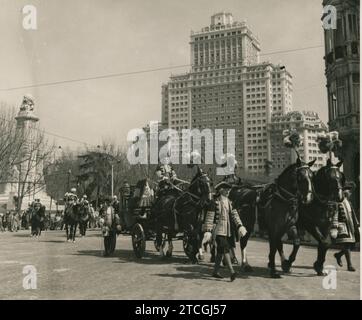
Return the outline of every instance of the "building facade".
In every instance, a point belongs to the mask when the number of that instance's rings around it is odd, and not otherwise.
[[[329,5],[333,5],[336,9],[337,14],[336,29],[332,29],[324,30],[325,48],[325,73],[327,81],[329,120],[329,124],[330,131],[337,130],[343,143],[344,157],[343,170],[348,180],[352,180],[359,186],[359,172],[360,168],[359,151],[359,128],[360,124],[359,120],[360,104],[360,68],[359,64],[360,54],[359,40],[360,36],[359,24],[360,20],[359,13],[359,1],[355,0],[323,0],[323,6]]]
[[[271,115],[275,112],[284,114],[292,110],[292,78],[284,66],[276,65],[269,62],[260,63],[260,43],[245,22],[234,22],[231,14],[223,12],[212,16],[210,25],[197,32],[191,32],[190,44],[191,48],[191,71],[185,74],[171,76],[170,81],[162,87],[162,122],[170,128],[180,130],[185,128],[196,129],[224,129],[224,135],[221,140],[213,143],[223,143],[223,151],[226,152],[226,129],[235,129],[236,158],[242,171],[255,175],[262,175],[265,171],[265,162],[271,160],[271,150],[268,135],[267,125],[270,121]]]
[[[318,135],[328,133],[328,128],[321,120],[316,112],[310,111],[294,111],[286,114],[276,114],[272,116],[268,129],[270,133],[271,155],[271,160],[273,164],[273,175],[278,175],[288,166],[296,161],[297,156],[294,150],[284,146],[283,141],[284,138],[283,133],[284,130],[295,129],[302,138],[300,147],[297,150],[302,161],[309,162],[316,159],[312,169],[317,170],[326,164],[326,155],[320,152],[317,141]]]

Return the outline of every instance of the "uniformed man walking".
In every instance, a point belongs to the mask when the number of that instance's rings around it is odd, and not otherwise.
[[[218,195],[212,203],[210,209],[207,211],[205,219],[205,233],[203,243],[210,242],[212,235],[212,231],[214,234],[217,250],[214,269],[212,276],[216,278],[223,278],[219,272],[220,266],[223,258],[230,272],[230,277],[231,281],[234,281],[236,277],[236,273],[233,268],[231,260],[230,251],[235,245],[235,235],[237,240],[246,235],[247,232],[241,221],[237,211],[232,207],[231,201],[227,197],[232,186],[223,181],[215,186]]]

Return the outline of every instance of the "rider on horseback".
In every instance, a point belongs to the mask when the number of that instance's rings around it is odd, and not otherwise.
[[[72,205],[78,202],[78,196],[76,194],[76,188],[72,188],[71,191],[66,193],[64,197],[64,199],[66,206],[71,205]]]
[[[82,199],[79,201],[79,203],[85,206],[88,206],[89,204],[89,202],[87,198],[87,195],[83,195]]]

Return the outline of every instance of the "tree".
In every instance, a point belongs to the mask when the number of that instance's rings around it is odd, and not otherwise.
[[[65,150],[57,160],[54,154],[53,161],[46,169],[44,173],[44,178],[48,195],[53,199],[57,201],[63,199],[65,193],[69,191],[69,189],[77,183],[77,176],[79,172],[79,160],[77,157],[77,153],[69,150]]]
[[[23,145],[25,141],[20,134],[16,131],[15,111],[14,107],[12,107],[2,102],[0,105],[0,183],[6,183],[13,179],[12,175],[15,163],[18,158]]]
[[[44,132],[40,131],[38,127],[34,127],[30,132],[26,131],[21,132],[22,147],[15,163],[19,173],[18,178],[17,207],[19,211],[22,206],[23,199],[27,196],[32,195],[35,197],[37,193],[46,189],[44,174],[52,163],[51,160],[55,147],[49,143],[44,134]]]

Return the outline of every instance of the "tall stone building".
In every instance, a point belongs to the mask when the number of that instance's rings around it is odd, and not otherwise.
[[[34,102],[32,96],[25,95],[16,118],[17,125],[16,129],[20,147],[16,161],[8,181],[4,184],[0,185],[0,205],[7,210],[12,210],[16,209],[14,198],[23,195],[21,209],[23,210],[27,208],[28,203],[38,198],[49,210],[50,199],[46,192],[45,183],[43,179],[43,166],[38,157],[40,151],[36,142],[38,130],[36,125],[39,120],[34,111]]]
[[[277,175],[282,172],[284,168],[295,162],[297,158],[295,151],[284,146],[283,141],[284,138],[283,133],[284,130],[295,129],[302,138],[300,147],[297,149],[302,161],[309,162],[316,159],[313,169],[316,170],[325,165],[326,163],[326,155],[321,153],[318,146],[317,139],[318,135],[328,133],[328,128],[321,120],[316,112],[310,111],[294,111],[286,114],[276,114],[272,116],[271,121],[268,127],[270,133],[271,153],[271,159],[273,163],[273,175]]]
[[[343,143],[344,155],[344,161],[343,170],[348,180],[353,180],[359,185],[360,153],[359,128],[360,124],[359,120],[360,114],[360,67],[359,63],[360,57],[360,48],[359,44],[360,34],[359,25],[360,21],[359,10],[359,1],[355,0],[323,0],[323,6],[332,5],[336,8],[337,16],[336,25],[336,29],[328,29],[324,30],[325,45],[325,73],[327,81],[329,120],[328,124],[331,131],[336,130],[340,133],[340,137]]]
[[[260,42],[245,22],[235,22],[231,14],[223,12],[212,16],[210,25],[197,32],[191,32],[191,69],[188,73],[172,76],[169,82],[162,87],[162,120],[165,126],[178,130],[185,128],[200,129],[224,129],[223,146],[226,153],[226,129],[235,129],[235,136],[236,158],[241,168],[251,174],[256,175],[264,174],[266,162],[271,160],[271,150],[268,135],[267,125],[270,121],[273,112],[284,113],[292,111],[292,77],[284,66],[276,65],[269,62],[260,63]]]

